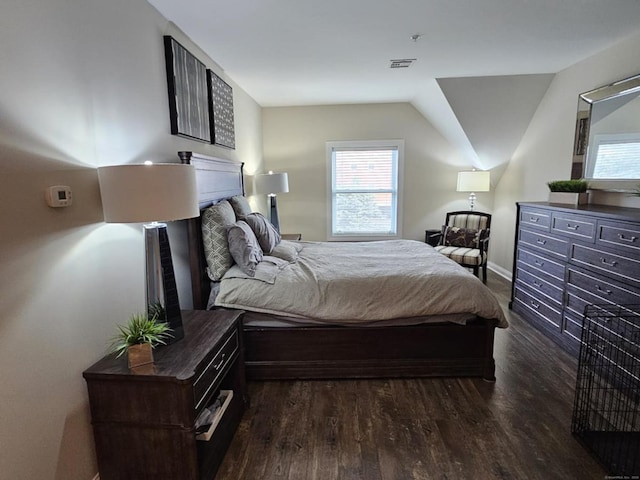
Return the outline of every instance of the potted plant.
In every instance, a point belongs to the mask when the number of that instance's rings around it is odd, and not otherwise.
[[[136,314],[131,316],[127,325],[117,325],[118,333],[113,337],[111,347],[111,352],[120,358],[127,351],[129,368],[133,368],[148,364],[153,363],[153,354],[152,349],[158,345],[164,345],[171,336],[171,330],[167,323],[161,322],[157,320],[157,314],[150,318],[145,314]]]
[[[571,180],[561,180],[551,181],[547,183],[550,191],[549,198],[550,203],[570,204],[575,206],[588,203],[588,194],[587,192],[589,185],[587,181],[583,179],[573,179]]]

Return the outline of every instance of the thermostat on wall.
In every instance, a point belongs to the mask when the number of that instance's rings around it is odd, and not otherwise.
[[[48,187],[45,192],[47,203],[50,207],[66,207],[72,205],[72,192],[70,187],[68,186],[57,185]]]

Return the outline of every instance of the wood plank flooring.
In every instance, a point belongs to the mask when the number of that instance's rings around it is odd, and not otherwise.
[[[570,433],[577,361],[509,310],[510,283],[489,271],[488,285],[497,296],[511,324],[508,329],[496,331],[495,359],[497,382],[489,383],[479,379],[398,379],[319,381],[250,382],[251,407],[246,413],[215,480],[266,479],[317,480],[500,479],[581,479],[605,479],[606,473]]]

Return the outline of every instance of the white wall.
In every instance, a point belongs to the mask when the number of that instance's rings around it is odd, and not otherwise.
[[[0,187],[0,313],[0,478],[10,480],[90,480],[97,471],[83,371],[104,354],[117,323],[124,323],[131,314],[144,309],[143,243],[140,226],[103,224],[96,170],[96,166],[148,160],[176,162],[178,150],[193,150],[205,154],[245,161],[248,172],[262,170],[261,108],[230,79],[218,67],[144,0],[4,0],[0,6]],[[162,35],[171,34],[209,67],[214,69],[234,87],[237,150],[219,148],[170,135]],[[182,304],[185,308],[191,304],[185,260],[184,228],[170,225]],[[44,187],[57,184],[71,185],[75,203],[67,209],[50,209],[44,202]]]
[[[546,201],[548,197],[547,181],[570,178],[576,115],[579,93],[640,73],[640,57],[636,54],[640,48],[640,34],[628,38],[615,46],[576,64],[558,73],[555,77],[531,122],[527,131],[509,164],[496,189],[495,195],[492,228],[491,260],[508,273],[512,271],[516,213],[516,201]],[[618,194],[607,194],[602,193],[591,196],[593,203],[604,203],[636,207],[640,207],[640,199]]]
[[[327,164],[325,146],[326,141],[355,140],[405,139],[404,198],[403,238],[423,240],[426,228],[438,228],[443,224],[446,211],[468,208],[468,194],[455,192],[458,170],[472,168],[465,164],[456,150],[415,108],[408,104],[363,105],[263,108],[264,163],[266,169],[278,172],[286,171],[289,176],[289,193],[277,195],[281,232],[302,233],[305,240],[323,241],[327,239]],[[490,193],[479,193],[478,198],[478,210],[491,211],[492,207]]]

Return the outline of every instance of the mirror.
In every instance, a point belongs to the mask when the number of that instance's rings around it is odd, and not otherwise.
[[[612,191],[633,191],[640,182],[640,74],[630,78],[580,94],[574,143],[574,152],[572,178],[584,178],[589,181],[591,188]]]

